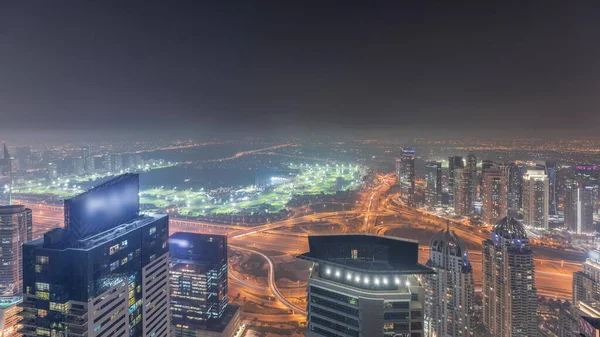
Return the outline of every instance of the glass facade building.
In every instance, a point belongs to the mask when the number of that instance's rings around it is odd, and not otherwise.
[[[402,201],[407,205],[413,207],[415,202],[414,198],[415,186],[415,149],[404,148],[399,159],[396,162],[396,167],[398,179],[398,183],[400,187],[400,193]]]
[[[418,242],[371,235],[354,235],[343,235],[308,236],[310,251],[298,257],[314,263],[309,277],[308,296],[308,323],[306,335],[334,337],[348,336],[359,337],[384,336],[419,337],[424,336],[424,311],[425,292],[422,282],[422,275],[432,273],[432,270],[418,263]]]
[[[138,192],[119,194],[138,184],[138,175],[125,175],[113,179],[65,203],[65,207],[66,221],[66,229],[56,228],[46,233],[44,237],[23,246],[24,299],[22,305],[23,328],[19,331],[25,336],[86,336],[90,337],[111,336],[143,336],[170,337],[170,320],[168,282],[168,215],[141,215],[136,211],[132,213],[131,206],[137,204]],[[117,208],[115,214],[130,216],[109,217],[104,213],[108,206]],[[104,217],[100,227],[96,217]],[[108,199],[118,197],[123,198],[118,201]]]
[[[221,331],[226,329],[230,323],[231,312],[237,311],[237,307],[228,308],[227,299],[228,286],[227,245],[227,237],[218,235],[177,232],[169,237],[170,263],[170,292],[173,330],[174,336],[181,337],[195,336],[205,331]],[[234,321],[232,325],[238,325]]]

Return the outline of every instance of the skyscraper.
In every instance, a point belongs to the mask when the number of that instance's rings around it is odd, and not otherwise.
[[[549,184],[548,177],[544,170],[527,170],[523,177],[523,207],[522,205],[524,219],[523,220],[524,225],[540,228],[548,228],[549,202]]]
[[[523,177],[522,173],[521,168],[517,163],[511,163],[506,166],[506,171],[508,190],[508,198],[507,207],[510,212],[514,214],[520,210],[522,206],[522,181]]]
[[[167,215],[139,215],[139,177],[134,174],[126,174],[108,181],[86,192],[65,201],[65,228],[56,228],[46,233],[42,238],[23,245],[23,274],[24,292],[21,334],[37,336],[87,336],[91,337],[110,336],[170,336],[170,319],[168,278],[169,268],[167,239],[169,227]]]
[[[414,206],[415,176],[415,150],[408,148],[403,148],[401,155],[396,164],[397,166],[397,170],[398,180],[400,188],[400,192],[403,202],[409,206]]]
[[[432,273],[432,270],[418,263],[418,242],[371,235],[344,235],[309,236],[310,251],[298,257],[314,263],[309,277],[308,298],[308,315],[307,336],[352,336],[361,337],[384,336],[424,336],[424,288],[421,282],[420,275]]]
[[[483,171],[482,198],[482,218],[485,223],[490,224],[494,224],[503,218],[507,216],[507,188],[505,172],[499,167],[493,166]]]
[[[431,161],[426,163],[425,168],[425,200],[427,205],[431,207],[436,207],[441,205],[442,195],[442,171],[441,162]]]
[[[572,314],[576,317],[580,315],[586,315],[594,317],[600,317],[600,251],[596,250],[588,252],[588,257],[583,265],[583,270],[573,273],[572,290]]]
[[[557,167],[555,162],[546,161],[545,165],[546,169],[546,173],[548,177],[549,199],[548,204],[549,202],[549,215],[557,215],[557,206],[558,202],[557,197],[557,179],[556,181],[557,173]]]
[[[567,184],[564,203],[564,217],[565,225],[569,230],[578,234],[585,233],[593,233],[595,230],[593,218],[595,205],[593,196],[594,190],[594,186],[587,186],[586,184],[570,180]]]
[[[483,292],[483,321],[489,332],[496,337],[528,337],[537,336],[537,322],[536,318],[537,298],[537,293],[534,282],[534,269],[533,256],[525,230],[522,224],[513,218],[507,217],[495,224],[489,240],[484,241],[482,250]]]
[[[428,336],[473,336],[473,329],[472,318],[474,310],[474,286],[473,271],[465,244],[455,233],[448,228],[436,234],[431,240],[430,247],[430,257],[426,265],[434,270],[436,274],[428,274],[423,277],[426,291],[425,322],[428,327]]]
[[[89,160],[90,162],[89,146],[83,146],[81,150],[81,157],[83,160],[83,166],[85,169],[87,171]],[[87,172],[89,173],[91,173],[92,172]]]
[[[470,171],[466,168],[455,168],[453,173],[454,177],[454,210],[457,215],[465,216],[469,216],[472,212],[472,200],[473,196],[471,188],[472,176]]]
[[[32,239],[32,214],[31,210],[19,205],[10,205],[8,206],[0,206],[0,336],[7,337],[16,336],[18,327],[18,312],[20,311],[17,305],[22,299],[23,283],[22,266],[23,256],[21,246]]]
[[[228,282],[227,275],[228,271],[227,262],[227,236],[178,232],[169,237],[170,265],[170,284],[172,320],[173,333],[175,337],[184,337],[202,335],[212,332],[216,335],[229,336],[233,335],[239,324],[238,306],[228,306],[227,301]]]
[[[477,162],[477,158],[474,153],[470,152],[466,158],[466,164],[465,168],[466,168],[469,174],[468,175],[469,182],[468,183],[471,195],[471,200],[474,200],[477,194],[477,189],[479,178],[478,180]]]
[[[452,156],[454,157],[449,157],[448,162],[449,160],[448,175],[448,183],[449,203],[450,205],[454,205],[454,175],[455,169],[464,168],[464,164],[463,157],[461,156]]]

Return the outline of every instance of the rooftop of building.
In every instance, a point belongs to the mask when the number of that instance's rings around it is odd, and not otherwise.
[[[23,205],[1,205],[0,208],[0,215],[9,215],[22,212],[28,209]]]
[[[342,234],[340,235],[331,235],[309,236],[309,252],[299,255],[298,258],[316,262],[322,262],[365,273],[380,273],[421,274],[434,273],[431,269],[418,263],[418,242],[411,240],[368,234]]]
[[[430,241],[430,245],[431,251],[443,252],[449,255],[460,257],[467,256],[467,250],[466,245],[463,240],[459,238],[455,232],[450,230],[449,225],[446,229],[441,231],[434,235]]]
[[[492,236],[497,235],[506,239],[527,239],[527,235],[524,227],[521,222],[512,217],[504,217],[495,224],[492,231]]]
[[[134,230],[149,224],[159,219],[168,217],[164,214],[145,214],[122,224],[95,235],[83,239],[75,240],[68,238],[66,230],[62,228],[55,228],[44,234],[44,237],[24,244],[38,246],[48,249],[64,250],[68,249],[85,250],[90,250],[109,241]]]

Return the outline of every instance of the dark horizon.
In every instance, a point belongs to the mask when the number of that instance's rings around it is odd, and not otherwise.
[[[600,27],[598,8],[590,3],[564,4],[469,4],[464,6],[440,3],[348,3],[248,1],[227,2],[143,1],[73,1],[43,2],[22,1],[6,4],[0,14],[0,42],[3,46],[0,75],[0,133],[65,136],[101,138],[106,129],[123,136],[161,131],[170,137],[178,133],[187,138],[200,134],[285,135],[322,134],[359,135],[428,134],[453,137],[463,135],[552,136],[596,136],[600,118],[597,94],[600,52],[595,36]]]

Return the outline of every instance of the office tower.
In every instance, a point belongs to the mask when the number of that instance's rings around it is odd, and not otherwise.
[[[91,174],[95,173],[95,157],[93,156],[89,156],[86,163],[85,170],[86,173]]]
[[[455,214],[463,216],[469,216],[472,212],[472,198],[473,196],[470,184],[471,184],[471,172],[466,168],[454,168],[454,208]]]
[[[578,234],[585,233],[593,233],[595,230],[593,218],[595,205],[593,196],[594,190],[594,186],[587,186],[586,184],[570,180],[567,185],[564,202],[564,217],[565,225],[569,230]]]
[[[437,207],[441,205],[442,197],[442,170],[440,162],[431,161],[426,163],[425,168],[425,200],[427,205],[431,207]]]
[[[522,224],[513,218],[506,217],[495,224],[491,234],[491,239],[485,240],[482,247],[483,295],[483,321],[489,332],[496,337],[526,337],[537,336],[536,310],[537,306],[537,293],[534,283],[534,269],[533,256],[525,230]]]
[[[8,177],[8,205],[12,205],[12,199],[13,177],[13,172],[12,163],[13,159],[10,155],[5,143],[3,143],[3,157],[0,161],[0,175],[4,175]]]
[[[113,169],[111,157],[111,155],[104,155],[102,158],[102,163],[103,167],[106,172],[111,172]]]
[[[16,305],[22,301],[23,283],[22,266],[23,256],[21,246],[32,239],[32,214],[31,210],[20,205],[10,205],[8,206],[0,206],[0,336],[5,337],[17,336],[18,324],[20,308]]]
[[[307,336],[352,336],[361,337],[384,336],[424,336],[424,288],[421,282],[420,275],[432,273],[432,270],[418,263],[418,243],[414,241],[370,235],[343,235],[309,236],[309,251],[297,257],[314,263],[309,277],[308,296],[308,311]]]
[[[64,202],[65,228],[56,228],[46,233],[42,238],[23,245],[24,292],[21,333],[30,336],[86,336],[90,337],[111,336],[156,336],[170,336],[168,234],[168,215],[139,215],[139,177],[133,173],[119,176]]]
[[[465,167],[469,173],[468,177],[469,181],[469,187],[471,195],[471,200],[476,197],[477,193],[478,179],[477,162],[477,158],[474,153],[470,152],[466,158],[466,165]]]
[[[139,169],[140,169],[144,166],[144,162],[141,155],[136,153],[134,163],[136,168]]]
[[[110,156],[111,164],[111,170],[117,173],[121,171],[123,169],[122,164],[122,156],[117,154],[113,154]]]
[[[514,214],[520,210],[522,206],[522,181],[523,177],[522,173],[521,168],[517,163],[511,163],[506,166],[506,171],[508,190],[508,199],[507,206],[508,210]]]
[[[90,151],[89,146],[83,146],[81,150],[81,157],[83,160],[83,165],[86,171],[87,171],[88,163],[90,159]]]
[[[573,313],[575,316],[584,315],[596,317],[600,317],[600,250],[593,250],[588,253],[588,257],[583,265],[583,270],[573,273],[572,290],[572,301]]]
[[[397,169],[398,181],[400,188],[400,192],[402,201],[409,206],[414,206],[415,177],[415,150],[408,148],[403,148],[400,158],[396,161]]]
[[[72,165],[72,173],[75,175],[80,176],[85,174],[85,170],[84,159],[82,158],[73,158]]]
[[[454,173],[455,169],[464,168],[464,162],[462,156],[452,156],[454,157],[449,157],[448,162],[449,160],[448,175],[448,183],[449,203],[450,205],[454,205]]]
[[[483,171],[482,198],[482,218],[484,222],[490,225],[495,223],[507,216],[507,187],[506,178],[503,168],[496,166],[492,166]]]
[[[523,203],[522,207],[524,216],[523,223],[525,225],[540,228],[548,228],[548,224],[549,206],[548,202],[549,194],[549,183],[548,178],[544,170],[527,170],[523,176],[523,193],[522,197]]]
[[[441,231],[431,239],[430,248],[430,257],[426,265],[435,271],[435,274],[428,274],[423,277],[426,291],[425,322],[428,329],[428,336],[473,336],[473,329],[472,318],[474,311],[474,287],[473,270],[469,260],[468,253],[464,242],[448,227],[445,231]]]
[[[228,271],[227,262],[227,236],[178,232],[169,237],[170,267],[170,290],[173,336],[178,337],[214,335],[215,336],[232,336],[237,329],[240,321],[238,307],[227,304],[228,281],[227,276]]]
[[[557,207],[558,201],[556,189],[557,185],[557,179],[556,181],[557,173],[557,168],[556,163],[548,161],[545,163],[546,171],[548,177],[549,199],[548,204],[549,202],[549,215],[557,215]]]

